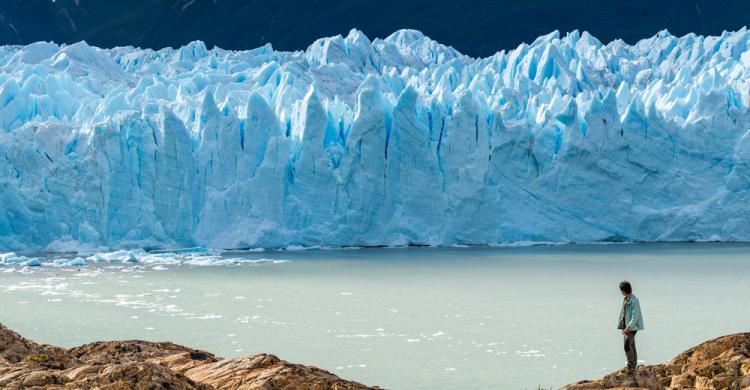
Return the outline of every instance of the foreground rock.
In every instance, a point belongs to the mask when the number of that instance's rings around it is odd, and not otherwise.
[[[636,377],[629,376],[624,370],[617,371],[595,381],[584,381],[564,387],[563,390],[626,389],[646,389],[650,390],[675,389],[709,389],[750,390],[750,333],[738,333],[705,342],[680,354],[665,364],[639,367]]]
[[[157,343],[141,341],[126,341],[98,342],[68,349],[35,343],[24,338],[0,324],[0,389],[85,389],[122,390],[130,389],[215,390],[225,389],[242,390],[258,389],[267,390],[277,389],[350,390],[379,389],[355,382],[344,380],[331,373],[314,367],[289,363],[272,355],[262,354],[243,358],[221,359],[207,352],[188,348],[170,343]]]

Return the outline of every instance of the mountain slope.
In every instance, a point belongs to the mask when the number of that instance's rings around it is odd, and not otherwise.
[[[337,1],[325,0],[314,2],[298,0],[135,0],[128,1],[61,0],[4,0],[0,5],[0,43],[29,43],[40,40],[71,43],[81,40],[100,47],[131,45],[150,48],[177,47],[194,40],[204,40],[208,47],[217,46],[228,49],[251,49],[269,42],[281,50],[300,50],[306,48],[316,37],[343,34],[354,27],[373,37],[385,37],[393,31],[405,28],[416,29],[469,55],[486,56],[502,49],[509,49],[554,30],[571,31],[575,29],[588,31],[606,42],[620,38],[632,43],[666,28],[678,36],[691,32],[699,34],[719,34],[724,30],[736,30],[750,23],[750,3],[739,0],[729,0],[718,3],[709,0],[644,2],[615,0],[539,1],[506,0],[502,1],[470,0],[460,2],[445,0],[378,1],[370,0]]]

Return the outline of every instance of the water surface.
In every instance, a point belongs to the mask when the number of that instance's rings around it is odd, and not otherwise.
[[[539,386],[558,387],[576,380],[601,376],[625,365],[621,336],[615,328],[621,297],[616,286],[621,279],[630,279],[643,307],[646,330],[637,335],[639,358],[648,364],[662,362],[700,341],[728,333],[750,330],[750,282],[750,244],[668,244],[549,246],[514,248],[408,248],[246,253],[226,255],[235,258],[285,260],[289,262],[264,262],[210,266],[176,265],[92,265],[81,268],[0,266],[0,321],[34,340],[68,347],[97,340],[124,339],[168,340],[229,357],[269,352],[291,361],[319,366],[345,378],[396,389],[535,389]]]

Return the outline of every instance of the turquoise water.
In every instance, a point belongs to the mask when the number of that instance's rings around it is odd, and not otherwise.
[[[726,333],[750,330],[750,282],[750,245],[705,243],[569,246],[541,246],[518,248],[431,248],[328,250],[230,254],[247,259],[272,259],[289,261],[213,266],[168,265],[94,265],[78,269],[46,267],[23,268],[0,267],[0,321],[33,340],[67,346],[105,339],[169,340],[229,357],[265,352],[274,353],[287,360],[320,366],[345,378],[396,389],[535,389],[539,386],[556,387],[581,379],[599,377],[625,365],[620,336],[615,328],[621,297],[616,285],[623,279],[630,279],[643,307],[646,330],[637,335],[640,360],[656,364],[699,342]]]

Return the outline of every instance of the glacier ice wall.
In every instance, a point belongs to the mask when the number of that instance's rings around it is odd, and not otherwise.
[[[248,51],[208,50],[202,42],[156,51],[129,47],[104,50],[81,43],[61,47],[50,42],[0,48],[0,249],[62,249],[83,245],[118,247],[203,245],[218,248],[334,245],[477,244],[525,241],[672,240],[750,240],[750,33],[744,29],[718,37],[672,36],[666,31],[631,46],[619,41],[604,45],[587,33],[551,34],[487,58],[471,58],[409,29],[372,42],[360,32],[315,41],[305,52],[278,52],[269,45]]]

